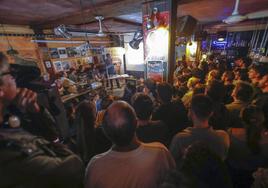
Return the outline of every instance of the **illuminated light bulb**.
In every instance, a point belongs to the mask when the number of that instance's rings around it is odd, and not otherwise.
[[[148,48],[149,52],[149,56],[163,57],[167,57],[168,51],[168,45],[169,33],[167,29],[161,27],[153,31],[151,31],[148,35],[148,36],[146,40],[146,44]]]

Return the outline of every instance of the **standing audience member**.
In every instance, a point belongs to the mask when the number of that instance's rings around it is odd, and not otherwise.
[[[136,136],[135,133],[137,125],[136,115],[133,108],[127,103],[122,101],[118,101],[113,103],[107,110],[105,114],[104,130],[109,139],[114,143],[111,149],[104,153],[98,155],[92,158],[87,167],[85,181],[86,179],[86,188],[92,187],[107,188],[118,188],[122,187],[133,188],[153,188],[158,187],[163,180],[167,172],[175,167],[175,162],[167,149],[161,143],[144,144],[139,141]]]
[[[233,90],[235,86],[233,83],[235,76],[233,72],[234,71],[225,71],[222,76],[221,80],[223,81],[225,89],[225,95],[223,100],[224,104],[228,104],[232,102],[233,102],[233,98],[231,96]]]
[[[180,99],[173,101],[172,102],[172,98],[173,90],[171,85],[167,83],[159,83],[157,87],[157,93],[160,104],[155,110],[152,117],[153,120],[161,120],[167,125],[169,133],[169,139],[168,137],[169,143],[173,137],[177,132],[182,130],[188,126],[187,110],[186,109]]]
[[[261,109],[253,105],[251,105],[241,110],[241,117],[244,124],[244,128],[232,128],[228,131],[230,135],[231,143],[229,151],[228,160],[227,160],[230,167],[233,180],[234,184],[238,187],[250,187],[253,180],[251,174],[256,171],[258,167],[267,167],[268,163],[268,130],[265,128],[264,123],[265,118],[263,113]]]
[[[219,156],[207,146],[205,142],[196,142],[191,145],[187,148],[186,152],[183,158],[182,165],[179,172],[183,173],[193,184],[193,187],[200,188],[232,188],[232,182],[230,177],[226,166]]]
[[[232,96],[234,101],[231,103],[226,105],[226,107],[231,114],[231,118],[232,126],[241,127],[241,121],[239,117],[240,111],[248,105],[249,105],[252,99],[253,93],[253,89],[251,85],[249,83],[245,82],[238,82],[235,87],[232,93]]]
[[[131,104],[131,100],[132,96],[136,93],[136,85],[132,84],[134,83],[128,82],[126,84],[126,88],[125,86],[124,91],[122,98],[120,99],[127,102],[130,104]]]
[[[113,76],[116,75],[116,74],[113,62],[112,61],[111,55],[110,54],[106,54],[106,58],[105,63],[106,63],[107,79],[108,79]],[[112,90],[113,88],[113,81],[114,79],[110,79],[110,86]],[[118,89],[119,87],[120,89],[120,84],[118,79],[115,79]],[[107,86],[108,88],[108,80],[107,81],[106,87]]]
[[[223,103],[223,99],[225,94],[225,90],[223,82],[219,80],[211,80],[208,84],[206,88],[206,95],[210,97],[212,99],[213,105],[213,113],[209,120],[209,125],[213,127],[215,129],[227,130],[227,129],[230,125],[230,113],[227,109]]]
[[[132,105],[135,110],[137,117],[137,128],[136,133],[140,141],[145,142],[145,143],[158,141],[165,145],[169,144],[168,143],[168,129],[166,125],[162,121],[158,120],[155,121],[151,120],[151,118],[153,110],[153,103],[151,99],[148,95],[141,93],[136,93],[132,98]]]
[[[13,74],[10,70],[7,58],[0,52],[0,175],[1,179],[0,183],[0,187],[43,188],[52,188],[56,187],[61,188],[77,188],[82,186],[83,166],[81,160],[64,146],[58,143],[50,142],[40,137],[35,136],[24,130],[22,127],[27,126],[27,122],[12,114],[14,111],[8,111],[8,106],[12,103],[20,110],[22,114],[32,114],[39,117],[42,122],[41,115],[42,115],[41,108],[37,103],[37,94],[27,89],[18,89]]]
[[[200,83],[200,79],[199,79],[195,77],[191,77],[187,82],[187,86],[188,90],[186,94],[181,98],[183,99],[181,99],[185,107],[188,108],[190,104],[193,94],[193,91],[196,85]]]
[[[154,104],[154,106],[156,106],[158,101],[157,100],[156,86],[156,82],[152,79],[146,79],[144,82],[144,87],[143,92],[149,96],[149,98],[150,96]]]
[[[236,84],[238,82],[245,81],[243,82],[248,82],[250,81],[248,77],[248,70],[245,68],[239,68],[235,70],[235,80]]]
[[[94,151],[95,143],[95,130],[94,130],[96,115],[96,109],[95,104],[89,101],[83,101],[77,106],[75,123],[77,132],[76,136],[77,138],[77,146],[78,152],[85,164],[86,163],[87,163],[94,154],[95,150]]]
[[[207,76],[206,80],[206,84],[207,84],[212,80],[220,80],[221,79],[220,74],[218,70],[213,69],[213,70],[210,71]]]
[[[195,95],[192,100],[190,108],[188,113],[193,123],[193,127],[189,127],[180,132],[175,135],[172,141],[170,146],[170,150],[175,160],[178,162],[180,161],[187,147],[192,144],[198,141],[201,142],[205,142],[212,151],[214,151],[223,161],[227,156],[228,148],[230,143],[228,134],[224,131],[220,130],[214,130],[209,124],[209,119],[213,112],[213,104],[210,98],[201,94],[199,95]]]

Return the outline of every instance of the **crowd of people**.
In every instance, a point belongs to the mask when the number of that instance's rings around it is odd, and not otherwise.
[[[157,83],[153,79],[142,80],[137,87],[131,84],[126,84],[123,97],[115,97],[102,90],[76,105],[71,106],[68,114],[69,122],[75,130],[75,144],[64,144],[59,137],[56,124],[49,110],[38,103],[37,94],[27,88],[17,88],[15,81],[15,75],[10,71],[7,59],[4,55],[0,53],[0,183],[0,187],[62,187],[111,188],[179,188],[183,187],[188,188],[216,188],[246,187],[261,188],[268,187],[268,66],[264,63],[253,63],[246,58],[240,58],[236,59],[233,66],[222,59],[217,61],[215,57],[210,56],[208,61],[190,65],[185,62],[179,63],[174,73],[174,85],[165,82]],[[36,129],[42,129],[44,134],[36,134]]]

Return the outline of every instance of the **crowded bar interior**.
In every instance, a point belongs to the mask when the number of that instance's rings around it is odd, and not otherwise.
[[[262,0],[57,0],[0,0],[0,188],[251,188],[268,188],[268,0]]]

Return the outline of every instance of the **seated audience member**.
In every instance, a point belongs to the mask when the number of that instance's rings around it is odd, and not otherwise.
[[[201,141],[206,143],[210,149],[220,156],[223,160],[226,158],[229,146],[229,138],[228,134],[224,131],[220,130],[214,130],[208,123],[213,111],[213,104],[210,98],[206,96],[199,94],[201,95],[195,95],[192,100],[190,108],[188,113],[193,123],[193,127],[189,127],[180,132],[175,135],[172,141],[170,146],[170,150],[173,156],[176,161],[180,161],[184,153],[186,148],[190,145],[198,141],[201,142]]]
[[[193,183],[193,187],[200,188],[233,188],[232,183],[227,168],[224,163],[218,155],[207,147],[205,143],[200,142],[196,142],[188,147],[185,154],[183,158],[182,165],[180,168],[180,172],[189,180]]]
[[[71,68],[69,72],[68,78],[74,82],[78,82],[78,78],[76,70],[73,68]]]
[[[234,102],[231,103],[226,105],[226,107],[234,118],[238,118],[241,110],[245,107],[251,102],[253,93],[253,89],[251,85],[246,82],[238,82],[235,87],[232,93],[232,95]]]
[[[244,128],[232,128],[228,131],[230,135],[231,143],[229,151],[228,160],[227,160],[230,167],[234,182],[237,186],[244,187],[250,187],[253,180],[251,174],[259,167],[267,167],[268,163],[268,132],[264,125],[264,115],[261,109],[253,105],[250,105],[241,111],[241,116],[244,123]]]
[[[170,142],[172,138],[177,132],[182,130],[188,126],[187,110],[186,109],[181,101],[182,100],[178,100],[172,101],[172,95],[173,91],[171,85],[167,83],[162,83],[157,86],[158,101],[159,100],[160,101],[160,105],[156,108],[152,116],[153,121],[154,120],[161,120],[167,125],[169,134],[169,142]]]
[[[141,141],[146,143],[151,142],[157,141],[167,145],[168,141],[168,130],[167,126],[163,122],[159,120],[153,121],[152,122],[151,117],[153,110],[153,103],[151,99],[148,95],[141,93],[137,93],[133,96],[132,101],[132,105],[136,113],[137,117],[137,127],[136,132],[137,136]]]
[[[209,120],[209,125],[213,127],[215,129],[227,130],[227,126],[228,128],[230,125],[230,113],[226,108],[223,103],[223,99],[225,94],[225,89],[222,81],[218,80],[211,80],[208,84],[206,88],[206,95],[210,97],[212,99],[213,105],[213,113]]]
[[[233,102],[233,98],[231,96],[233,90],[235,86],[233,83],[235,76],[233,72],[234,71],[225,71],[222,76],[221,80],[223,81],[225,89],[225,95],[223,100],[224,104],[228,104],[232,102]]]
[[[7,58],[0,52],[0,177],[1,175],[0,187],[45,188],[52,188],[56,187],[61,188],[73,188],[82,186],[83,168],[81,160],[64,146],[58,143],[50,142],[40,137],[35,136],[24,130],[22,127],[26,127],[28,122],[14,115],[12,111],[7,110],[11,103],[21,110],[21,114],[32,114],[32,115],[40,118],[39,121],[42,121],[40,114],[41,114],[41,108],[37,103],[36,93],[24,88],[25,89],[18,89],[13,74],[10,70]]]
[[[113,143],[111,149],[104,153],[98,155],[92,158],[87,167],[85,180],[85,187],[116,188],[124,187],[131,188],[153,188],[158,187],[163,180],[167,172],[175,167],[175,162],[167,149],[162,144],[158,143],[145,144],[140,142],[135,135],[137,124],[136,116],[133,108],[127,103],[122,101],[118,101],[109,106],[105,114],[105,119],[103,127],[106,134]]]
[[[67,92],[70,93],[77,93],[76,83],[68,78],[67,77],[67,73],[62,71],[62,72],[59,73],[59,77],[60,77],[58,82],[60,83],[58,84],[62,86],[64,90],[63,94]]]
[[[196,85],[200,83],[200,79],[199,79],[195,77],[191,77],[187,82],[187,86],[188,90],[186,94],[182,97],[182,101],[185,107],[188,108],[190,104],[193,94],[193,91]]]

